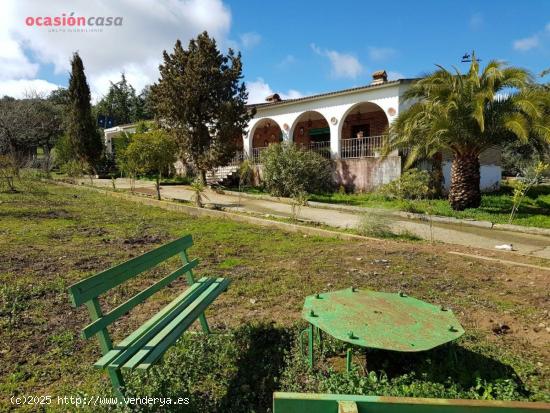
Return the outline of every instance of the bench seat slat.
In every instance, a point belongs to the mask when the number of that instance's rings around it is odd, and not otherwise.
[[[136,368],[142,370],[146,370],[152,366],[155,361],[159,359],[170,346],[174,343],[220,294],[226,290],[229,283],[228,279],[219,278],[189,306],[141,349],[128,361],[122,367],[123,370],[132,370]]]
[[[107,367],[110,362],[122,355],[127,348],[138,341],[145,342],[172,319],[176,316],[203,291],[216,280],[212,278],[203,277],[190,287],[157,313],[145,323],[120,342],[115,345],[111,350],[100,358],[93,366],[102,369]]]
[[[130,278],[143,272],[159,264],[169,258],[192,246],[192,239],[190,235],[187,235],[137,257],[78,282],[69,287],[69,292],[73,306],[78,306],[119,285]]]
[[[179,268],[149,287],[134,296],[97,320],[91,323],[83,329],[82,334],[83,338],[89,338],[105,328],[120,317],[127,313],[137,305],[141,303],[146,299],[157,292],[180,276],[188,272],[192,269],[197,266],[199,260],[195,259],[185,265]]]

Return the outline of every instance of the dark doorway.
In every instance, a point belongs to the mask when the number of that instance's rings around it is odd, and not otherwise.
[[[359,125],[353,125],[351,129],[352,133],[351,139],[352,138],[357,138],[362,131],[362,137],[366,137],[370,136],[370,124],[363,124]]]

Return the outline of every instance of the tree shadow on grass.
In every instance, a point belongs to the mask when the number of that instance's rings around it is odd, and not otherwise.
[[[265,323],[256,325],[247,325],[236,338],[240,343],[239,347],[247,350],[241,353],[236,363],[236,371],[229,385],[226,397],[220,401],[220,411],[228,412],[262,412],[267,411],[272,407],[272,393],[278,389],[280,377],[285,368],[285,355],[291,348],[293,341],[293,335],[290,330]]]
[[[388,396],[463,398],[523,399],[530,395],[512,367],[486,355],[452,344],[420,353],[403,353],[369,349],[367,355],[368,370],[367,374],[359,367],[348,374],[345,370],[332,368],[333,359],[345,354],[345,343],[323,336],[323,352],[316,346],[316,366],[313,371],[309,368],[299,345],[299,333],[302,323],[284,328],[268,323],[243,324],[227,334],[184,334],[176,346],[169,351],[162,362],[146,373],[128,375],[128,395],[160,397],[189,397],[191,402],[188,406],[168,407],[151,406],[142,410],[158,412],[173,411],[205,413],[210,412],[238,413],[271,411],[273,391],[315,392]],[[354,346],[354,366],[361,365],[365,349]]]
[[[162,406],[156,405],[142,406],[139,411],[147,412],[226,413],[265,412],[271,408],[273,392],[278,388],[280,376],[285,367],[285,356],[292,343],[291,330],[276,327],[271,324],[261,323],[247,324],[227,332],[208,334],[188,332],[167,352],[162,361],[146,372],[133,372],[125,376],[127,386],[126,396],[141,397],[145,396],[177,399],[186,396],[190,403],[176,406]]]
[[[395,377],[414,372],[416,376],[431,382],[444,384],[451,382],[456,384],[464,389],[475,388],[481,382],[492,383],[504,380],[513,380],[517,385],[517,390],[521,395],[527,397],[529,393],[515,371],[513,367],[491,357],[465,348],[455,343],[450,343],[428,351],[413,353],[406,353],[378,350],[371,350],[367,352],[367,366],[369,370],[380,371],[385,371],[389,377]]]

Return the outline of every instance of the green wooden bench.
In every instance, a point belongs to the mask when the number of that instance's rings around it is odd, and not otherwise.
[[[107,371],[117,396],[121,398],[124,384],[121,370],[130,371],[135,369],[148,370],[180,336],[198,319],[205,334],[210,332],[204,313],[205,309],[229,286],[229,280],[221,278],[210,278],[204,277],[195,282],[192,270],[198,265],[198,259],[189,260],[187,250],[193,244],[191,235],[187,235],[144,254],[81,281],[69,287],[69,292],[72,304],[76,307],[84,304],[88,309],[92,322],[82,330],[82,336],[87,339],[97,335],[103,355],[93,366]],[[184,274],[190,287],[140,327],[120,342],[113,346],[107,327],[136,306]],[[183,265],[171,273],[110,311],[104,314],[100,307],[99,296],[176,255],[180,255]]]

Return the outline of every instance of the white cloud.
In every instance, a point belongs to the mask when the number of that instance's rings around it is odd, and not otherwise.
[[[398,53],[395,49],[388,47],[369,47],[369,58],[375,61],[381,61],[389,59],[393,57]]]
[[[251,49],[258,45],[261,41],[261,35],[255,32],[248,32],[240,35],[240,42],[242,46],[243,49]]]
[[[80,0],[57,0],[54,7],[48,2],[38,2],[30,0],[9,0],[3,3],[3,12],[0,18],[0,61],[3,79],[30,79],[37,75],[38,65],[52,64],[56,74],[69,72],[71,54],[77,50],[82,57],[93,96],[97,98],[106,92],[110,80],[117,81],[123,70],[137,90],[158,79],[158,65],[162,58],[162,50],[171,50],[179,37],[185,46],[189,39],[206,30],[217,39],[220,47],[226,47],[231,18],[230,10],[219,0],[122,0],[115,2],[95,2]],[[49,32],[47,27],[29,27],[24,23],[27,16],[61,16],[63,12],[68,15],[73,12],[75,16],[96,17],[123,17],[122,26],[105,27],[102,32]],[[33,57],[32,62],[28,57],[31,53]]]
[[[278,93],[282,100],[289,99],[293,99],[303,97],[302,93],[296,90],[292,89],[288,90],[286,93],[277,91],[273,91],[269,84],[265,82],[263,78],[258,78],[254,81],[246,82],[247,89],[249,93],[248,102],[249,104],[254,103],[264,103],[266,97],[275,93]]]
[[[539,37],[538,35],[534,35],[529,37],[517,40],[513,42],[513,47],[515,50],[522,51],[528,51],[539,46],[540,42]]]
[[[58,88],[58,85],[41,79],[12,79],[10,80],[0,80],[0,97],[7,95],[16,98],[23,98],[29,95],[36,93],[39,95],[46,95]]]
[[[550,23],[547,23],[544,28],[544,29],[539,31],[528,37],[516,40],[513,43],[513,48],[518,51],[525,52],[542,46],[543,42],[548,42],[550,35]]]
[[[315,53],[328,58],[331,63],[331,75],[336,78],[348,78],[355,79],[364,71],[363,67],[356,57],[347,53],[343,53],[333,50],[322,49],[313,43],[310,46]]]

